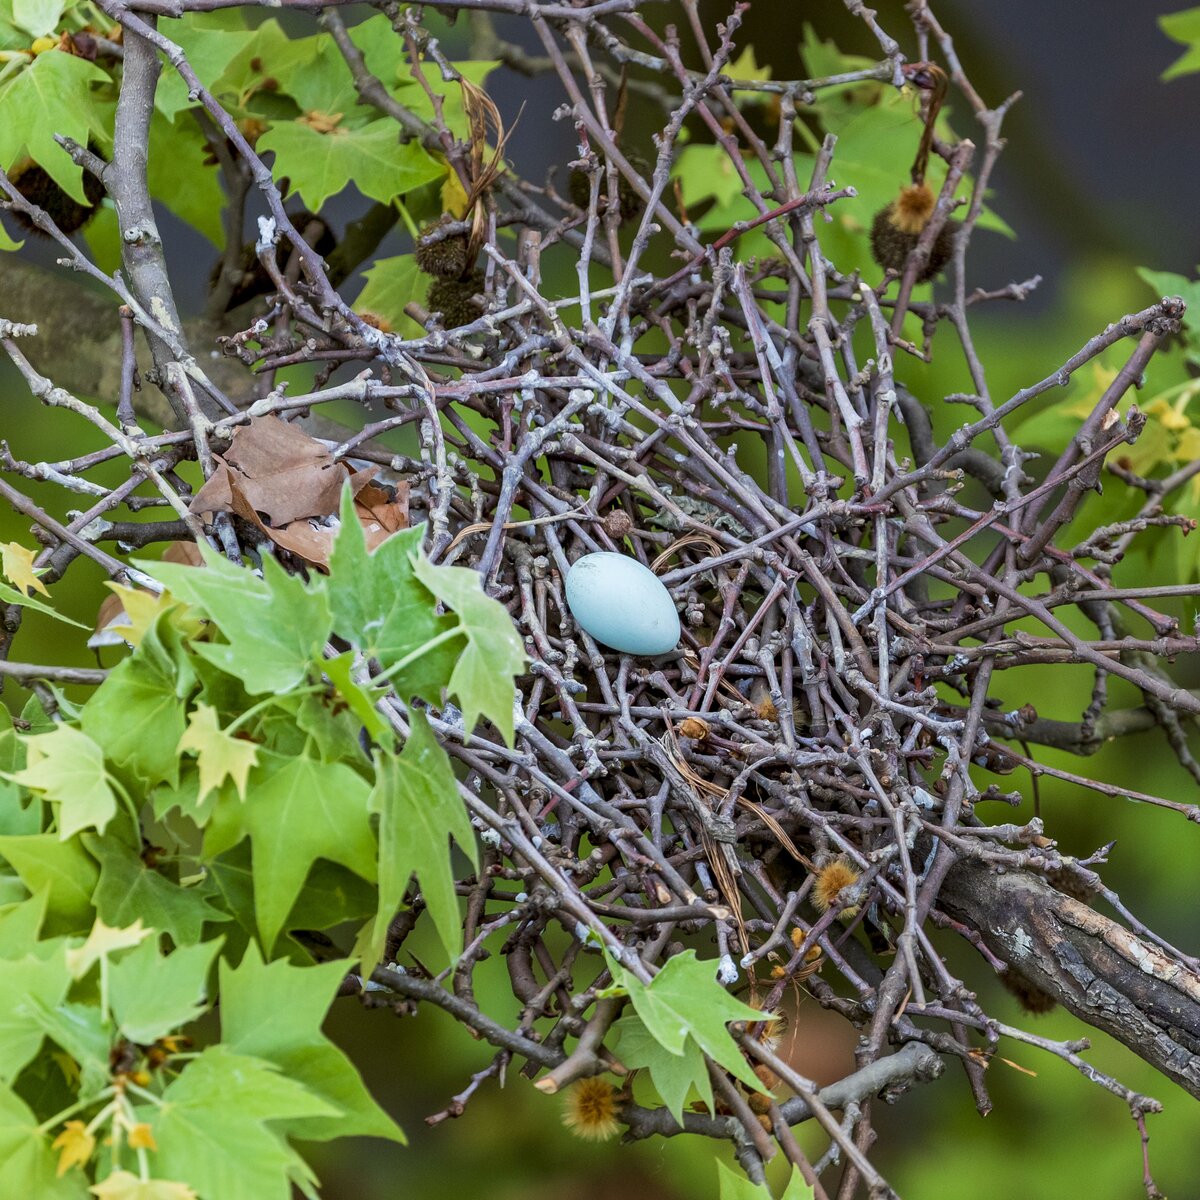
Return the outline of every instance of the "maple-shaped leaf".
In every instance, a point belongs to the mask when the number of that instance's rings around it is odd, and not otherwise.
[[[244,19],[240,13],[226,14],[188,13],[181,21],[172,21],[169,37],[186,52],[189,65],[214,95],[229,96],[227,78],[241,58],[241,53],[255,41],[255,32],[244,29]],[[160,80],[155,95],[155,109],[169,121],[174,121],[177,114],[190,107],[199,107],[200,99],[190,97],[188,83],[176,71],[166,71]]]
[[[0,858],[8,863],[32,894],[47,896],[46,928],[53,933],[67,933],[91,928],[93,907],[91,898],[99,877],[98,865],[85,851],[78,837],[63,842],[54,833],[0,836]]]
[[[137,775],[144,784],[177,783],[179,765],[177,747],[185,727],[183,698],[191,691],[196,677],[187,654],[182,648],[180,630],[172,624],[170,610],[162,610],[142,637],[134,653],[118,663],[83,708],[80,721],[83,732],[93,739],[112,763]]]
[[[64,956],[68,971],[75,980],[82,979],[97,963],[108,960],[119,951],[136,947],[153,935],[154,930],[144,927],[140,919],[127,928],[113,928],[97,917],[90,935],[81,946],[66,951]]]
[[[435,598],[416,577],[413,558],[418,552],[424,531],[422,526],[397,532],[368,554],[363,526],[355,518],[349,491],[343,491],[340,528],[331,557],[331,573],[327,583],[335,631],[356,646],[368,658],[379,661],[397,695],[406,700],[416,694],[436,705],[450,680],[462,643],[452,618],[437,615]]]
[[[22,546],[15,542],[0,544],[0,568],[7,579],[23,592],[27,593],[31,590],[49,596],[49,590],[34,571],[34,562],[37,552]]]
[[[86,1165],[95,1150],[96,1142],[95,1136],[87,1130],[86,1123],[80,1120],[67,1120],[62,1130],[51,1144],[51,1149],[59,1151],[60,1157],[56,1173],[60,1177],[73,1167]]]
[[[107,73],[85,59],[58,51],[40,54],[0,88],[0,165],[7,169],[26,151],[62,189],[79,202],[85,203],[81,169],[55,141],[55,133],[69,137],[86,146],[92,134],[107,142],[107,107],[91,85],[111,79]]]
[[[52,731],[25,739],[27,767],[6,777],[41,794],[56,808],[58,837],[64,842],[79,830],[95,827],[101,833],[116,813],[117,801],[105,770],[103,753],[99,745],[84,733],[67,724],[59,724]]]
[[[366,283],[353,305],[356,312],[373,315],[383,319],[391,331],[402,337],[420,337],[424,331],[405,311],[405,306],[425,293],[426,283],[412,254],[374,260],[374,264],[364,272]],[[451,171],[447,179],[457,180],[457,174]]]
[[[160,1177],[185,1180],[206,1200],[290,1200],[292,1175],[308,1178],[306,1165],[275,1130],[277,1123],[301,1118],[337,1116],[337,1109],[264,1060],[232,1052],[226,1046],[212,1046],[190,1061],[162,1093],[161,1106],[139,1117],[152,1121],[158,1148],[153,1167]]]
[[[400,144],[395,123],[388,119],[378,119],[358,128],[337,126],[324,133],[301,121],[278,122],[258,139],[257,149],[275,152],[273,171],[276,176],[287,175],[294,190],[312,211],[319,211],[331,196],[341,193],[351,182],[364,195],[385,204],[443,175],[446,170],[416,140]]]
[[[245,799],[247,775],[257,761],[257,747],[255,743],[233,736],[221,729],[216,710],[201,702],[188,718],[187,729],[178,742],[177,752],[193,751],[197,753],[199,772],[199,794],[196,802],[201,804],[209,792],[217,787],[228,777],[232,780],[240,797]]]
[[[463,714],[465,732],[470,733],[479,714],[487,717],[501,733],[507,744],[512,744],[514,728],[515,677],[524,671],[526,660],[523,641],[505,607],[484,592],[478,572],[466,568],[435,565],[421,556],[414,558],[414,569],[418,579],[456,615],[467,640],[466,647],[459,653],[448,687],[458,698]]]
[[[57,1172],[58,1155],[51,1149],[50,1140],[41,1130],[39,1120],[22,1100],[5,1087],[0,1087],[0,1195],[15,1200],[87,1200],[86,1180],[81,1172],[75,1171],[62,1177]]]
[[[52,1007],[37,998],[27,1000],[28,1011],[41,1030],[71,1062],[69,1073],[84,1094],[97,1094],[111,1082],[110,1056],[112,1045],[112,1029],[104,1012],[95,1004],[62,1002]]]
[[[71,981],[63,956],[61,944],[56,942],[40,942],[22,957],[4,960],[0,967],[0,1086],[14,1081],[25,1067],[37,1054],[44,1039],[44,1032],[35,1007],[39,1004],[53,1010],[64,1000]]]
[[[212,961],[222,944],[222,938],[192,946],[175,948],[168,956],[163,954],[156,939],[147,941],[108,966],[108,994],[112,1013],[123,1035],[135,1043],[149,1044],[195,1019],[203,1009],[206,998],[206,982]]]
[[[222,960],[220,967],[221,1027],[223,1043],[237,1053],[251,1055],[275,1064],[287,1077],[300,1083],[341,1111],[335,1116],[298,1118],[281,1127],[289,1135],[309,1140],[324,1140],[344,1136],[377,1136],[404,1143],[403,1133],[372,1099],[351,1060],[320,1031],[349,964],[342,961],[301,968],[283,959],[265,964],[252,942],[237,969]]]
[[[100,1200],[197,1200],[197,1193],[188,1184],[157,1179],[142,1179],[126,1170],[115,1170],[101,1182],[91,1187],[90,1192]]]
[[[683,1056],[690,1038],[713,1060],[755,1091],[765,1091],[725,1026],[732,1021],[763,1021],[774,1017],[741,1002],[729,994],[716,978],[714,963],[697,959],[695,951],[690,949],[670,957],[648,986],[613,961],[609,960],[615,982],[626,990],[638,1016],[651,1036],[669,1053]]]
[[[153,929],[168,933],[177,945],[189,945],[199,941],[205,922],[228,922],[228,914],[211,905],[207,888],[197,886],[182,887],[146,861],[132,848],[117,839],[84,834],[81,839],[89,852],[100,864],[100,878],[91,897],[98,913],[110,925],[127,925],[140,918]]]
[[[617,1052],[623,1064],[632,1069],[646,1069],[655,1088],[667,1109],[681,1126],[687,1097],[694,1090],[710,1111],[714,1111],[712,1086],[703,1054],[694,1039],[687,1039],[682,1054],[671,1053],[654,1038],[636,1013],[627,1013],[616,1024],[613,1031],[618,1037]]]
[[[151,121],[147,159],[147,183],[152,196],[176,215],[203,235],[217,249],[223,248],[225,239],[222,216],[225,200],[217,168],[210,157],[211,151],[199,125],[191,115],[182,116],[174,122],[157,111]],[[175,71],[163,77],[183,80]],[[228,38],[231,31],[224,31],[221,37]]]
[[[742,1173],[717,1160],[719,1191],[719,1200],[771,1200],[772,1193],[769,1187],[753,1183]],[[780,1194],[779,1200],[812,1200],[814,1193],[812,1188],[806,1184],[798,1168],[794,1168],[784,1189]]]
[[[375,706],[376,701],[386,693],[386,689],[371,689],[355,680],[356,654],[349,651],[323,662],[323,670],[351,711],[373,740],[381,742],[389,726]]]
[[[303,681],[313,663],[319,661],[331,625],[328,603],[321,583],[308,584],[288,574],[269,556],[264,556],[262,579],[246,568],[235,566],[210,547],[201,547],[207,567],[203,569],[143,560],[136,565],[167,585],[178,596],[206,612],[228,640],[228,644],[201,643],[195,646],[196,652],[227,673],[239,679],[252,694],[288,691]]]
[[[273,946],[314,862],[320,857],[340,864],[367,880],[376,878],[376,844],[368,813],[369,784],[346,764],[322,762],[302,756],[290,758],[264,751],[251,777],[248,800],[242,805],[241,820],[252,842],[255,905],[260,935],[267,950]]]
[[[379,962],[389,922],[401,905],[409,882],[414,874],[447,955],[454,960],[461,948],[461,920],[454,882],[449,842],[451,837],[477,866],[477,855],[472,827],[458,792],[450,760],[434,736],[423,713],[413,710],[409,737],[399,757],[382,751],[376,754],[376,783],[368,800],[372,811],[379,814],[379,906],[369,939],[361,949],[364,968],[370,970]]]

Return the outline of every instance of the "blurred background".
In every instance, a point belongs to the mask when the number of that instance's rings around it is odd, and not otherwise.
[[[1163,36],[1155,19],[1182,4],[1098,0],[1082,5],[1013,0],[1001,5],[939,0],[933,5],[977,90],[993,105],[1017,89],[1023,94],[1003,126],[1007,144],[993,178],[992,205],[1017,236],[980,233],[972,244],[969,287],[996,288],[1040,274],[1043,282],[1024,304],[1000,303],[975,310],[974,331],[997,400],[1048,374],[1104,326],[1157,298],[1136,273],[1138,266],[1193,276],[1200,253],[1196,198],[1200,188],[1200,74],[1165,83],[1159,76],[1183,50]],[[490,1061],[490,1051],[432,1008],[404,1020],[342,1000],[329,1020],[328,1032],[356,1058],[371,1088],[410,1136],[408,1149],[360,1140],[311,1151],[327,1200],[476,1195],[493,1200],[616,1200],[631,1195],[677,1199],[716,1196],[715,1147],[687,1139],[599,1147],[573,1138],[561,1125],[561,1100],[542,1096],[520,1074],[482,1084],[460,1119],[425,1125]],[[965,1078],[956,1067],[880,1116],[875,1162],[903,1196],[919,1200],[968,1195],[980,1200],[1123,1199],[1141,1195],[1141,1154],[1137,1131],[1121,1103],[1054,1058],[1005,1042],[988,1075],[995,1110],[984,1120],[975,1113]],[[1200,953],[1194,893],[1200,831],[1175,815],[1044,780],[1041,811],[1065,852],[1083,854],[1116,840],[1104,877],[1138,916],[1189,953]],[[1149,1118],[1151,1164],[1160,1187],[1173,1197],[1200,1196],[1196,1102],[1122,1049],[1060,1011],[1038,1019],[1024,1016],[981,961],[957,942],[943,938],[944,953],[995,1016],[1054,1039],[1094,1036],[1090,1062],[1167,1105],[1164,1115]],[[875,56],[878,47],[840,0],[755,0],[739,38],[778,79],[798,77],[802,20],[846,52]],[[561,94],[552,79],[527,79],[501,69],[487,87],[509,122],[525,104],[508,156],[534,181],[577,154],[569,121],[552,121]],[[1043,761],[1178,799],[1195,799],[1196,787],[1155,732],[1113,744],[1082,764],[1040,749]],[[0,368],[5,438],[20,459],[54,459],[96,447],[90,428],[44,412],[6,366]],[[851,1069],[854,1032],[800,993],[791,998],[786,1046],[797,1069],[820,1083]],[[1035,697],[1040,715],[1076,721],[1088,701],[1091,676],[1083,667],[1004,672],[996,685],[1008,708]],[[183,306],[199,310],[215,250],[165,212],[159,216]],[[19,635],[14,658],[87,664],[90,656],[50,622],[31,614]],[[901,375],[927,401],[963,387],[962,370],[948,336],[932,366],[904,362]],[[63,612],[91,622],[103,592],[99,573],[81,560],[53,593]],[[511,1022],[516,1012],[502,961],[496,956],[478,974],[480,1001],[498,1020]],[[916,56],[900,0],[878,0],[879,22]],[[1146,383],[1150,393],[1187,378],[1182,361],[1155,360]],[[0,539],[31,543],[27,519],[0,511]],[[951,122],[959,136],[979,136],[965,102],[951,93]],[[441,33],[450,57],[466,54],[465,20]],[[1180,578],[1175,550],[1148,563],[1163,583]],[[347,194],[332,203],[335,223],[359,211],[358,199]],[[47,485],[36,498],[57,515],[71,506]],[[633,111],[627,141],[649,136],[648,114]],[[824,1138],[802,1127],[800,1141],[814,1157],[824,1150]],[[1019,820],[1032,814],[1025,809],[983,811],[984,819]],[[702,5],[709,27],[728,14],[726,3]],[[934,414],[944,429],[967,419],[958,408]],[[1138,703],[1119,681],[1112,681],[1113,704]],[[408,240],[395,233],[380,254],[402,253]],[[500,20],[499,33],[520,42],[521,26]],[[1060,392],[1042,401],[1038,412],[1071,402]],[[1195,669],[1180,663],[1176,678],[1196,687]],[[4,700],[18,709],[27,696],[10,685]],[[1176,611],[1190,630],[1195,607],[1182,601]],[[49,263],[54,255],[36,245],[25,250]]]

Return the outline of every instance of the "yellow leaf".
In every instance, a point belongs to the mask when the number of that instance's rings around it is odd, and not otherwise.
[[[183,1183],[139,1178],[128,1171],[118,1170],[113,1172],[102,1182],[88,1189],[101,1200],[197,1200],[197,1193],[188,1185]]]
[[[30,48],[32,52],[35,56],[58,47],[59,43],[57,38],[43,36],[34,40]]]
[[[66,966],[76,981],[88,973],[94,964],[119,950],[134,947],[154,933],[153,929],[143,927],[140,917],[131,926],[124,928],[109,927],[98,917],[92,931],[85,942],[77,948],[65,952]]]
[[[26,548],[15,542],[0,545],[0,568],[7,579],[26,595],[30,590],[49,596],[49,591],[34,572],[33,562],[37,552]]]
[[[255,743],[231,735],[220,728],[216,710],[200,702],[190,716],[188,726],[177,747],[179,755],[189,750],[197,752],[200,788],[197,803],[201,803],[212,789],[217,788],[227,776],[233,780],[240,798],[244,800],[248,772],[257,762],[257,747]]]
[[[128,1136],[128,1145],[134,1149],[145,1149],[156,1151],[157,1147],[151,1126],[146,1123],[137,1123],[130,1128]]]
[[[69,1055],[60,1051],[52,1051],[50,1057],[58,1066],[61,1071],[68,1086],[75,1089],[79,1087],[81,1080],[79,1064]]]
[[[84,1122],[79,1120],[70,1120],[65,1123],[63,1130],[54,1141],[51,1148],[61,1151],[57,1172],[57,1176],[61,1177],[72,1167],[77,1165],[82,1166],[88,1162],[95,1148],[96,1138],[88,1132]]]
[[[442,186],[441,195],[443,211],[459,219],[465,217],[468,205],[468,196],[456,171],[448,166],[447,175]]]
[[[758,81],[769,81],[773,76],[769,65],[761,67],[757,64],[754,45],[747,45],[740,55],[729,63],[721,73],[731,79]]]

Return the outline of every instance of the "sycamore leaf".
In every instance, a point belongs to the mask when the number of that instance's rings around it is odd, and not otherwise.
[[[138,566],[167,585],[179,597],[207,612],[228,640],[228,644],[199,643],[194,649],[222,670],[240,679],[251,694],[288,691],[303,681],[312,663],[319,660],[330,629],[329,609],[322,583],[306,585],[298,578],[289,575],[269,556],[264,556],[262,579],[246,568],[235,566],[213,549],[202,546],[206,568],[139,560]]]
[[[513,678],[524,670],[526,658],[522,639],[504,606],[484,593],[478,572],[466,568],[435,565],[419,555],[413,563],[417,578],[456,615],[467,638],[467,645],[459,654],[449,682],[449,689],[456,694],[463,710],[465,731],[469,734],[480,714],[491,720],[510,746],[513,740],[515,688]]]
[[[112,1041],[112,1029],[107,1023],[106,1016],[97,1005],[65,1002],[50,1007],[38,998],[31,998],[25,1003],[29,1014],[43,1032],[70,1061],[70,1073],[76,1079],[78,1089],[87,1094],[96,1094],[110,1082],[110,1056]]]
[[[15,542],[0,544],[0,568],[7,579],[23,592],[28,593],[30,589],[49,597],[49,591],[34,571],[34,561],[37,552],[22,546]]]
[[[52,731],[25,739],[27,767],[6,777],[22,785],[43,793],[46,799],[56,806],[58,836],[63,842],[80,830],[93,827],[102,832],[117,812],[117,801],[105,770],[103,753],[99,745],[84,733],[70,725],[59,724]]]
[[[44,1032],[36,1008],[39,1003],[52,1011],[63,1002],[71,982],[59,942],[36,943],[34,951],[22,957],[4,961],[0,970],[0,1084],[7,1085],[16,1079],[27,1064],[34,1059],[43,1042]]]
[[[197,1194],[188,1184],[154,1179],[143,1180],[128,1171],[115,1170],[104,1181],[89,1188],[90,1192],[101,1200],[197,1200]],[[133,1145],[132,1135],[129,1144]]]
[[[13,22],[35,39],[54,33],[67,5],[65,0],[13,0],[11,9]]]
[[[337,1109],[263,1060],[235,1053],[224,1046],[211,1046],[190,1062],[163,1092],[161,1107],[139,1116],[153,1121],[158,1149],[153,1166],[160,1176],[186,1180],[202,1197],[224,1200],[290,1200],[292,1174],[307,1178],[306,1165],[273,1128],[280,1122],[299,1118],[337,1116]]]
[[[99,877],[98,865],[84,850],[77,837],[63,842],[53,833],[0,837],[0,856],[10,864],[30,892],[36,895],[44,892],[48,898],[46,925],[54,932],[64,933],[92,927],[92,895]]]
[[[1159,26],[1168,37],[1177,42],[1188,47],[1186,53],[1173,63],[1162,75],[1163,80],[1170,80],[1182,75],[1200,71],[1200,8],[1191,8],[1185,10],[1163,15],[1158,18]]]
[[[617,1049],[622,1062],[631,1069],[640,1068],[648,1070],[654,1087],[670,1113],[681,1126],[688,1096],[694,1090],[710,1111],[714,1111],[712,1087],[703,1055],[697,1043],[691,1037],[685,1042],[683,1054],[672,1054],[658,1042],[635,1013],[628,1013],[613,1027],[619,1038]]]
[[[368,554],[365,536],[347,489],[343,492],[340,529],[332,553],[328,591],[335,631],[355,645],[368,658],[377,659],[388,674],[396,694],[405,699],[417,694],[433,703],[441,703],[442,691],[449,683],[461,645],[461,639],[443,637],[455,626],[452,618],[437,615],[435,598],[416,577],[413,558],[418,551],[424,532],[423,527],[400,530]],[[391,671],[401,660],[409,660],[401,670]]]
[[[364,969],[376,966],[383,948],[388,923],[402,903],[410,879],[414,873],[447,955],[453,960],[461,948],[461,922],[448,841],[451,837],[477,866],[474,836],[468,816],[458,795],[455,777],[448,757],[432,733],[424,714],[415,709],[411,714],[411,731],[400,757],[381,752],[376,755],[377,781],[368,802],[372,811],[379,814],[379,906],[368,946],[364,950]]]
[[[73,1172],[63,1177],[58,1176],[56,1168],[57,1155],[52,1151],[49,1140],[40,1130],[38,1120],[23,1101],[6,1088],[0,1088],[0,1196],[35,1200],[87,1200],[86,1181],[80,1172]]]
[[[719,1187],[719,1200],[771,1200],[771,1191],[767,1186],[754,1184],[742,1173],[717,1160]],[[812,1200],[814,1192],[804,1181],[799,1169],[794,1169],[784,1190],[780,1196],[780,1200]]]
[[[113,1015],[122,1033],[133,1042],[149,1044],[195,1019],[203,1009],[206,999],[206,980],[214,957],[222,945],[222,939],[218,938],[198,945],[177,948],[169,955],[163,955],[156,939],[147,941],[108,967],[109,999]]]
[[[56,1174],[61,1176],[74,1166],[85,1166],[95,1150],[96,1140],[93,1134],[87,1132],[86,1123],[80,1120],[67,1120],[63,1129],[51,1144],[51,1149],[61,1151]]]
[[[648,986],[610,959],[614,982],[626,989],[636,1012],[650,1034],[669,1054],[684,1055],[689,1040],[693,1040],[708,1056],[755,1091],[766,1091],[725,1027],[730,1021],[759,1021],[775,1018],[734,999],[717,980],[713,963],[699,960],[694,950],[689,949],[670,958]]]
[[[82,979],[96,963],[109,959],[113,954],[139,945],[154,933],[153,929],[143,927],[140,918],[127,928],[116,928],[108,926],[98,917],[92,931],[81,946],[65,951],[66,967],[75,980]]]
[[[196,677],[181,643],[181,633],[171,622],[169,611],[163,610],[146,631],[134,653],[117,665],[84,706],[81,716],[81,728],[117,766],[134,773],[146,784],[177,783],[179,766],[177,746],[186,726],[182,698],[191,691]]]
[[[167,933],[177,945],[189,945],[199,942],[205,922],[224,922],[230,919],[228,914],[213,906],[199,886],[182,887],[145,861],[135,850],[119,840],[84,834],[83,843],[100,865],[100,877],[92,896],[97,912],[110,925],[127,925],[141,917],[151,928]]]
[[[197,803],[201,803],[210,791],[217,787],[228,777],[233,781],[240,797],[245,800],[247,775],[257,761],[257,744],[229,734],[221,729],[216,710],[201,702],[188,719],[188,727],[178,743],[177,752],[193,751],[197,753],[200,781]]]
[[[220,966],[221,1026],[223,1043],[232,1051],[264,1059],[340,1111],[337,1115],[299,1118],[282,1127],[290,1135],[312,1141],[344,1136],[377,1136],[404,1143],[403,1133],[369,1095],[354,1064],[320,1030],[349,964],[343,961],[302,968],[281,959],[266,965],[252,942],[236,970],[223,959]]]
[[[258,151],[274,151],[273,172],[277,178],[285,174],[310,209],[316,212],[351,183],[367,197],[385,203],[441,176],[445,170],[416,140],[399,143],[395,122],[381,118],[359,128],[346,128],[340,124],[327,132],[319,132],[313,125],[297,121],[277,123],[259,138]]]
[[[333,684],[351,711],[375,742],[381,742],[390,727],[375,706],[376,700],[386,693],[386,689],[369,689],[359,684],[354,677],[356,654],[348,651],[336,657],[326,660],[323,666],[324,673]]]
[[[0,167],[9,168],[26,150],[66,192],[81,203],[85,201],[81,170],[54,140],[55,133],[70,137],[86,146],[92,133],[108,141],[106,114],[92,83],[109,81],[109,74],[84,59],[58,50],[39,55],[0,89]]]
[[[305,757],[288,758],[265,751],[251,778],[248,800],[241,815],[252,844],[255,902],[260,937],[268,951],[274,944],[314,862],[320,857],[337,862],[369,881],[375,878],[376,845],[368,814],[369,785],[353,770],[342,763],[324,763]]]
[[[222,249],[225,239],[222,217],[225,201],[217,169],[209,157],[209,148],[199,125],[190,115],[181,117],[174,123],[160,112],[155,112],[151,122],[147,160],[147,183],[153,197],[160,201],[178,217],[200,232],[215,247]],[[232,31],[223,31],[222,38],[229,38]],[[178,78],[177,73],[170,71],[170,76]]]
[[[354,303],[355,312],[373,315],[384,320],[390,331],[402,337],[419,337],[424,333],[416,321],[405,313],[405,306],[412,301],[422,299],[427,289],[426,277],[420,271],[412,254],[375,260],[372,266],[364,272],[366,283]],[[451,172],[447,179],[457,180],[457,173]]]

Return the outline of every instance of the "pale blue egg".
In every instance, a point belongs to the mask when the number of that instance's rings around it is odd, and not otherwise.
[[[577,623],[598,642],[624,653],[650,656],[663,654],[675,648],[680,638],[680,621],[669,592],[653,572],[633,558],[618,553],[596,552],[581,557],[569,569],[565,583],[567,604]]]

